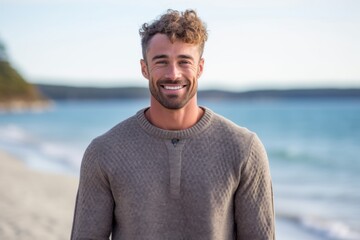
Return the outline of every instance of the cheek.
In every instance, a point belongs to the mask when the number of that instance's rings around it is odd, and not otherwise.
[[[149,75],[152,79],[156,78],[155,79],[161,76],[162,72],[161,69],[157,68],[153,68],[149,69]]]
[[[195,67],[190,67],[188,68],[184,68],[182,71],[182,75],[188,78],[193,78],[197,76],[197,68]]]
[[[196,66],[191,69],[192,70],[192,74],[196,77],[199,77],[201,70],[199,65]]]

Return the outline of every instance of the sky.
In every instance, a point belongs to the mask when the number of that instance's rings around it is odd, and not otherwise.
[[[10,0],[0,0],[0,39],[5,45],[10,63],[30,82],[79,86],[147,86],[147,81],[142,77],[140,69],[141,49],[138,31],[142,24],[153,20],[170,8],[182,11],[190,8],[196,10],[203,21],[207,24],[209,35],[204,54],[205,62],[204,73],[198,82],[201,89],[214,89],[235,90],[336,87],[343,88],[360,87],[360,1],[356,0],[192,0],[159,0],[155,1],[143,0]]]

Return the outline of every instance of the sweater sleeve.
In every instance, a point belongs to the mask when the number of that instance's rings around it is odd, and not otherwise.
[[[102,170],[99,165],[98,159],[101,155],[92,142],[85,152],[81,165],[79,185],[77,194],[75,210],[71,236],[71,240],[95,239],[100,240],[109,239],[112,229],[113,213],[114,203],[109,183]]]
[[[237,239],[268,240],[275,240],[275,221],[273,199],[273,193],[268,160],[264,147],[257,136],[254,134],[247,160],[241,167],[240,182],[235,194],[235,219]]]

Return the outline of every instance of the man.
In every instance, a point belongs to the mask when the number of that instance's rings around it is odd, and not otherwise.
[[[143,58],[140,63],[143,76],[148,80],[151,94],[150,107],[139,111],[136,115],[120,123],[108,132],[94,140],[85,152],[82,164],[72,235],[72,239],[109,239],[110,234],[113,239],[172,239],[176,240],[191,239],[217,240],[236,239],[252,240],[263,239],[274,239],[274,213],[271,181],[267,157],[262,144],[255,134],[238,126],[208,109],[197,105],[197,83],[203,71],[204,63],[202,55],[207,35],[206,27],[198,17],[195,11],[189,10],[181,12],[170,10],[151,24],[144,24],[141,30]]]

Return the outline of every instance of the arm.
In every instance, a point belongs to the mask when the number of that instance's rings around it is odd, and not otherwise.
[[[234,207],[235,205],[235,220],[237,236],[237,239],[268,240],[275,240],[275,223],[272,184],[270,174],[268,159],[264,148],[256,134],[253,138],[249,153],[247,159],[241,167],[240,172],[240,182],[237,190],[235,194]]]
[[[104,239],[108,240],[112,229],[112,223],[114,203],[109,183],[98,163],[99,152],[96,149],[93,142],[87,149],[84,155],[81,166],[79,185],[76,202],[73,225],[72,227],[71,240],[90,239],[104,240]]]

